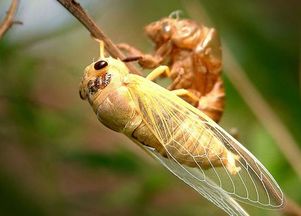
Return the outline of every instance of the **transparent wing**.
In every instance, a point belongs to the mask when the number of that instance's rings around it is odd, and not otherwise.
[[[167,168],[209,200],[216,204],[230,214],[235,215],[235,212],[239,212],[243,215],[242,210],[233,199],[233,198],[246,203],[265,208],[281,208],[284,204],[284,197],[282,192],[277,183],[261,163],[246,149],[238,142],[207,116],[169,91],[154,83],[138,76],[130,75],[128,86],[132,96],[136,102],[145,123],[163,146],[165,151],[160,153],[152,152]],[[237,174],[230,173],[224,163],[225,159],[218,151],[224,147],[239,157],[235,164],[241,169]],[[210,162],[210,158],[216,158],[215,164]],[[204,159],[208,159],[208,164],[203,164]],[[215,165],[220,159],[220,166]]]
[[[164,157],[160,154],[154,149],[141,145],[142,149],[143,148],[156,159],[162,163],[165,167],[175,175],[197,191],[199,193],[206,198],[222,209],[230,215],[235,215],[247,216],[249,215],[230,195],[224,192],[222,188],[213,187],[214,183],[209,179],[205,181],[200,179],[205,179],[205,176],[195,168],[191,168],[181,164],[176,160],[169,155],[169,158]]]

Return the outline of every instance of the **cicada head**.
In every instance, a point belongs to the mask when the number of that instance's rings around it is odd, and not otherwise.
[[[167,42],[171,42],[175,44],[179,47],[186,48],[193,48],[198,41],[201,31],[197,23],[191,20],[187,19],[182,19],[170,17],[166,17],[158,21],[153,22],[149,24],[145,27],[145,31],[148,37],[159,47]]]
[[[100,58],[96,61],[86,67],[84,73],[82,80],[80,84],[79,92],[81,99],[85,100],[88,99],[91,103],[96,99],[104,99],[112,91],[117,87],[121,85],[124,77],[128,74],[128,70],[125,64],[121,61],[117,59],[110,57],[104,57],[104,53],[103,42],[100,42]]]
[[[175,30],[175,22],[178,20],[173,18],[167,17],[168,18],[164,18],[158,21],[153,22],[145,26],[145,32],[149,38],[153,41],[158,45],[165,43],[170,40]]]

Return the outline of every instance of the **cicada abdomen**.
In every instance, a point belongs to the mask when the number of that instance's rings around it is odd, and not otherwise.
[[[168,89],[175,90],[184,89],[179,96],[202,111],[215,121],[218,122],[222,115],[224,108],[224,103],[225,93],[222,79],[221,78],[221,51],[219,38],[215,29],[200,25],[191,20],[187,19],[163,18],[161,20],[151,23],[145,27],[145,31],[148,36],[155,44],[155,49],[153,55],[144,54],[138,50],[126,44],[120,44],[120,48],[124,49],[132,55],[141,55],[139,62],[143,68],[154,68],[164,62],[170,67],[171,72],[168,76],[171,78],[172,82]]]

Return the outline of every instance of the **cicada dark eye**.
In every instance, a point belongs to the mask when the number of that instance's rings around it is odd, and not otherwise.
[[[108,63],[106,61],[102,60],[99,61],[94,64],[94,69],[96,70],[100,70],[106,67],[107,65],[108,67]]]

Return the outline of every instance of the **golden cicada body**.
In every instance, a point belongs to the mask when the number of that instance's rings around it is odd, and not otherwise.
[[[149,80],[156,74],[169,73],[168,66],[159,66],[146,78],[134,74],[130,74],[125,64],[120,60],[109,57],[104,58],[102,51],[100,58],[95,62],[86,67],[80,86],[80,95],[82,99],[88,100],[101,123],[113,130],[124,134],[158,160],[173,173],[204,196],[230,215],[248,215],[245,211],[235,200],[236,199],[262,207],[271,208],[277,208],[282,206],[284,202],[284,195],[273,178],[260,162],[246,149],[205,114],[177,96],[177,92],[170,91]]]

